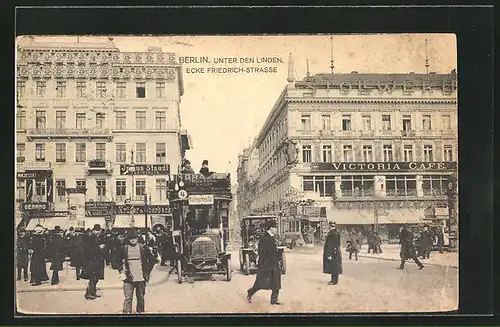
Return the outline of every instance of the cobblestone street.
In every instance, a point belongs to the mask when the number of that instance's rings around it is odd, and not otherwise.
[[[309,312],[428,312],[455,310],[458,304],[458,270],[452,267],[442,266],[427,266],[422,270],[418,270],[415,264],[409,262],[403,271],[397,269],[399,262],[389,260],[360,257],[358,261],[351,261],[343,253],[344,271],[337,286],[328,286],[329,275],[322,274],[322,253],[303,253],[291,251],[287,253],[287,274],[282,277],[282,289],[279,296],[284,306],[273,306],[269,304],[270,291],[260,291],[253,298],[253,303],[249,304],[246,300],[246,289],[252,286],[256,276],[246,276],[239,271],[238,253],[233,251],[233,277],[231,282],[225,281],[223,276],[217,276],[215,281],[207,280],[197,280],[192,283],[186,282],[178,285],[176,275],[171,275],[167,282],[148,286],[146,293],[146,313],[286,313]],[[17,293],[19,311],[44,314],[120,314],[122,310],[123,291],[116,289],[103,289],[101,298],[91,301],[84,299],[84,291],[26,292]],[[156,269],[153,274],[168,274],[168,269]],[[153,280],[162,280],[160,276],[153,276]]]

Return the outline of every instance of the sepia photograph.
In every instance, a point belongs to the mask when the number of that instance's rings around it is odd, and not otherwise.
[[[319,313],[432,313],[458,311],[459,292],[458,113],[457,43],[455,34],[294,34],[286,35],[78,35],[24,35],[16,37],[15,168],[14,276],[16,312],[25,315],[248,314]]]

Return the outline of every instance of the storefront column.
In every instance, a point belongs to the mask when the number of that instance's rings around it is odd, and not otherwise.
[[[374,188],[375,196],[378,197],[385,197],[386,195],[386,180],[385,176],[377,175],[378,176],[374,176]]]
[[[416,183],[417,197],[422,197],[424,196],[423,187],[423,176],[421,175],[417,175],[416,178]]]
[[[335,194],[337,194],[337,196],[342,196],[341,191],[341,176],[335,176]]]

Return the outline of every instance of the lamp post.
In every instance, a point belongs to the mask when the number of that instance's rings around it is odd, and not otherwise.
[[[135,177],[134,179],[135,171],[134,156],[134,152],[132,149],[131,154],[131,163],[128,168],[128,171],[132,178],[131,197],[130,196],[132,202],[130,211],[131,217],[132,227],[135,227],[134,207],[133,203],[134,199],[134,187]]]

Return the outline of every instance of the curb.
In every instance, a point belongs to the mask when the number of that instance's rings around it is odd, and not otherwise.
[[[87,286],[70,286],[66,287],[61,287],[47,289],[33,288],[27,288],[17,289],[16,291],[20,293],[43,292],[47,292],[70,291],[85,291]],[[166,282],[169,278],[171,274],[175,267],[172,267],[168,272],[165,277],[157,281],[148,284],[148,286],[155,286]],[[97,286],[97,290],[107,290],[122,289],[124,284],[117,284],[115,285]]]
[[[358,257],[374,259],[389,261],[395,261],[399,262],[402,260],[398,259],[390,258],[379,257],[365,256],[367,255],[358,254]],[[447,265],[431,263],[425,263],[424,266],[432,266],[445,267],[457,269],[459,268],[456,266]],[[413,264],[414,264],[414,262],[410,262]]]

